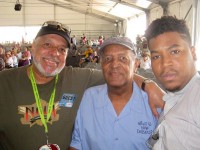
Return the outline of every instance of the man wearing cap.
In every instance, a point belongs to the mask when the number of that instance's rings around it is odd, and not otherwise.
[[[65,67],[65,63],[68,50],[70,46],[70,30],[61,23],[53,21],[49,21],[44,23],[37,35],[32,45],[32,51],[33,61],[32,65],[4,71],[0,73],[0,149],[2,150],[6,149],[17,150],[25,150],[48,149],[46,148],[57,149],[66,150],[70,144],[72,131],[76,115],[84,90],[89,87],[101,84],[105,82],[102,75],[101,71],[96,70]],[[157,95],[151,92],[150,96],[152,100],[157,99],[161,99],[162,94],[159,89],[155,84],[147,84],[146,90],[152,89],[157,90]],[[138,85],[142,83],[143,79],[138,77]]]
[[[129,38],[125,37],[113,37],[104,41],[100,48],[100,57],[103,75],[107,84],[105,84],[89,88],[85,91],[78,111],[75,123],[70,150],[135,150],[137,149],[144,150],[148,149],[145,143],[148,138],[157,125],[157,120],[152,113],[148,101],[148,97],[146,93],[140,89],[134,81],[134,71],[136,68],[135,58],[136,60],[136,54],[134,46]]]

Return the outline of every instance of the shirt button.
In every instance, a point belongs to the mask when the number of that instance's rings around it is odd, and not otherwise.
[[[117,138],[115,138],[115,141],[120,140]]]

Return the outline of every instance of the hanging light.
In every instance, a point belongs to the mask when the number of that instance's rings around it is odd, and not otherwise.
[[[16,12],[17,11],[20,11],[22,6],[19,1],[20,0],[17,0],[14,8]]]

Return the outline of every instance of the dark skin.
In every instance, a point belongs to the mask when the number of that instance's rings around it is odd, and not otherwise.
[[[149,46],[151,53],[151,59],[152,69],[157,79],[168,91],[175,92],[181,90],[190,80],[194,75],[196,73],[195,64],[196,57],[195,48],[190,46],[189,42],[180,34],[177,32],[166,32],[162,34],[161,34],[154,38],[149,41]]]
[[[131,60],[136,58],[128,58],[129,62],[124,63],[117,61],[116,57],[122,56],[122,54],[130,57],[132,55],[128,54],[131,51],[123,51],[123,53],[121,53],[117,51],[118,49],[120,52],[123,47],[118,45],[114,45],[115,47],[113,48],[111,44],[110,46],[105,47],[105,51],[106,55],[113,55],[114,58],[115,57],[114,61],[107,63],[101,63],[102,69],[104,73],[104,77],[109,87],[109,91],[110,91],[109,97],[115,99],[115,97],[119,96],[120,95],[125,98],[126,96],[126,100],[124,100],[124,106],[129,99],[131,94],[130,95],[130,90],[132,93],[132,88],[130,88],[126,85],[128,85],[132,87],[132,80],[137,81],[137,83],[140,88],[143,80],[140,79],[144,77],[142,77],[136,74],[134,74],[135,69],[137,69],[137,61],[132,62]],[[151,108],[154,115],[155,115],[158,119],[159,115],[157,111],[157,107],[162,108],[164,107],[164,103],[160,98],[160,100],[150,97],[148,98],[150,99],[149,104]],[[153,96],[163,97],[164,93],[155,83],[151,83],[153,84],[147,84],[145,90],[146,91],[150,92],[152,97]],[[121,112],[119,111],[123,109],[123,107],[119,105],[119,101],[115,101],[113,100],[112,102],[116,108],[116,112],[120,113]],[[112,70],[113,70],[117,69],[119,73],[120,72],[121,72],[119,76],[117,76],[114,74],[112,74]],[[157,91],[159,88],[160,92],[152,92],[150,91]],[[114,49],[114,53],[111,51],[113,49]],[[113,54],[116,54],[118,52],[118,56]]]
[[[133,86],[132,88],[132,83],[134,75],[134,69],[136,68],[135,57],[130,50],[123,46],[119,45],[110,45],[105,47],[103,56],[101,63],[103,74],[105,79],[108,86],[108,94],[110,99],[117,114],[118,116],[126,104],[129,100],[132,94]]]
[[[129,49],[123,46],[114,44],[116,45],[109,45],[104,48],[104,51],[101,60],[101,64],[104,77],[108,86],[108,95],[111,101],[117,115],[119,115],[129,100],[131,96],[134,89],[133,88],[133,80],[141,77],[137,76],[137,74],[135,79],[134,75],[135,77],[134,70],[136,69],[137,65],[136,60],[135,62],[136,56]],[[69,150],[76,150],[75,148],[71,147],[70,146]],[[162,100],[160,104],[163,106],[164,104]],[[161,95],[163,94],[162,92]]]

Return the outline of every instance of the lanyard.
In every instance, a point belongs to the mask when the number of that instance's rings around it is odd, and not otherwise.
[[[45,119],[43,110],[40,100],[40,98],[38,90],[35,79],[32,69],[32,67],[31,65],[30,72],[30,78],[34,94],[36,102],[36,104],[38,108],[38,110],[40,117],[45,129],[45,133],[48,133],[48,130],[47,123],[51,115],[53,108],[54,101],[56,89],[56,85],[58,80],[58,74],[56,75],[54,88],[50,98],[48,106],[48,110],[46,120]]]

